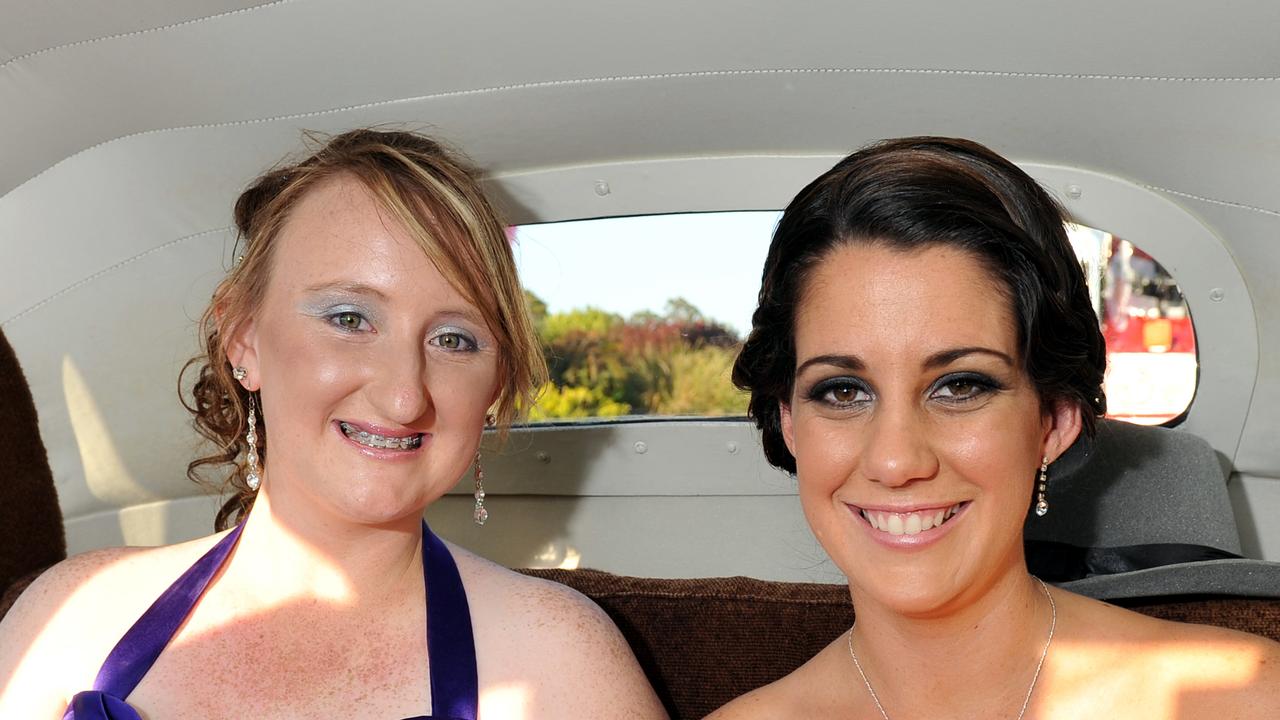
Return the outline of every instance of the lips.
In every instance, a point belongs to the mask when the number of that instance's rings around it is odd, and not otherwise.
[[[352,423],[342,421],[338,423],[341,430],[347,438],[360,445],[374,449],[406,451],[414,450],[421,446],[423,434],[415,433],[399,436],[379,434]]]
[[[874,531],[891,536],[914,536],[937,529],[949,522],[956,514],[969,503],[966,501],[943,507],[926,508],[909,511],[893,511],[856,508],[858,512]]]

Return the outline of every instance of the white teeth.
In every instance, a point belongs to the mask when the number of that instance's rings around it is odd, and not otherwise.
[[[915,535],[920,533],[922,529],[922,522],[920,514],[916,513],[912,513],[907,515],[904,527],[905,534],[911,535]]]
[[[347,437],[360,444],[373,448],[405,450],[416,448],[421,444],[422,435],[414,435],[402,438],[392,438],[360,430],[342,421],[340,428]]]
[[[895,536],[906,535],[916,535],[922,532],[938,527],[955,515],[964,503],[958,503],[945,509],[930,513],[889,513],[860,510],[862,517],[875,529]]]

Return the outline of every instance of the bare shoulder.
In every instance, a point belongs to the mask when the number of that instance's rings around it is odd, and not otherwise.
[[[740,696],[708,716],[708,720],[752,720],[756,719],[799,720],[816,717],[851,717],[850,712],[862,713],[868,709],[862,704],[862,698],[849,690],[853,686],[848,683],[848,658],[845,652],[845,635],[843,633],[825,648],[795,671],[775,681]],[[863,716],[855,713],[852,717]]]
[[[1081,685],[1098,688],[1097,676],[1104,676],[1118,694],[1158,703],[1173,697],[1187,717],[1213,716],[1219,719],[1280,716],[1280,643],[1255,635],[1220,627],[1160,619],[1085,598],[1068,599],[1086,632],[1073,631],[1073,653],[1065,655],[1063,668]]]
[[[62,710],[44,710],[64,702],[73,689],[84,689],[91,684],[103,659],[126,629],[156,598],[214,539],[204,538],[179,545],[153,548],[111,548],[84,553],[68,558],[41,574],[19,598],[0,624],[0,688],[7,688],[0,698],[0,717],[26,717],[49,716]]]
[[[1156,649],[1150,661],[1178,683],[1177,690],[1184,712],[1193,717],[1239,718],[1280,717],[1280,643],[1252,634],[1214,626],[1150,619],[1154,627],[1151,642]]]
[[[767,718],[786,718],[794,716],[794,708],[793,699],[785,686],[784,679],[756,689],[734,699],[708,716],[706,720],[753,720]]]
[[[570,639],[587,640],[603,635],[608,638],[618,635],[616,627],[604,612],[591,600],[575,590],[558,583],[517,573],[455,546],[450,547],[468,590],[469,601],[474,605],[478,601],[472,596],[479,594],[478,602],[483,605],[492,605],[506,615],[523,619],[539,619],[528,629],[534,632],[548,628],[552,634]]]
[[[467,590],[472,616],[482,685],[512,683],[538,688],[535,696],[526,698],[526,711],[531,717],[634,718],[663,718],[667,717],[626,640],[606,613],[587,597],[564,585],[516,573],[454,546],[450,546]],[[499,716],[511,714],[492,707],[489,714]]]
[[[151,549],[122,547],[98,550],[80,554],[64,560],[45,571],[24,591],[0,625],[0,636],[6,640],[54,632],[64,625],[76,626],[75,618],[81,614],[98,590],[104,590],[131,576],[131,570],[138,565],[138,559],[148,554]],[[3,642],[0,647],[10,647],[10,642]]]

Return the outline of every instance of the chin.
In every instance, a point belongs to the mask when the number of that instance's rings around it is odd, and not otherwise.
[[[902,572],[868,578],[864,577],[865,573],[850,576],[850,585],[856,597],[866,598],[901,616],[916,618],[927,618],[945,615],[948,608],[963,591],[965,587],[953,585],[958,580],[952,576],[943,581],[932,574]]]
[[[352,488],[353,492],[337,500],[338,511],[344,516],[357,523],[368,525],[379,525],[397,522],[409,518],[420,518],[430,500],[421,494],[420,488],[396,488],[387,484],[379,484],[371,483],[359,488]]]

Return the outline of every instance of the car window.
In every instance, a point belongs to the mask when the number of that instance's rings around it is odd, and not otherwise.
[[[729,382],[733,360],[750,325],[765,257],[778,211],[681,214],[596,219],[520,226],[512,229],[513,246],[552,378],[530,415],[531,422],[668,417],[729,417],[745,415],[747,398]],[[1155,259],[1125,239],[1082,225],[1067,225],[1068,235],[1089,281],[1090,296],[1109,348],[1106,382],[1110,417],[1146,424],[1170,423],[1181,416],[1194,396],[1197,368],[1194,332],[1186,303],[1173,278]]]

